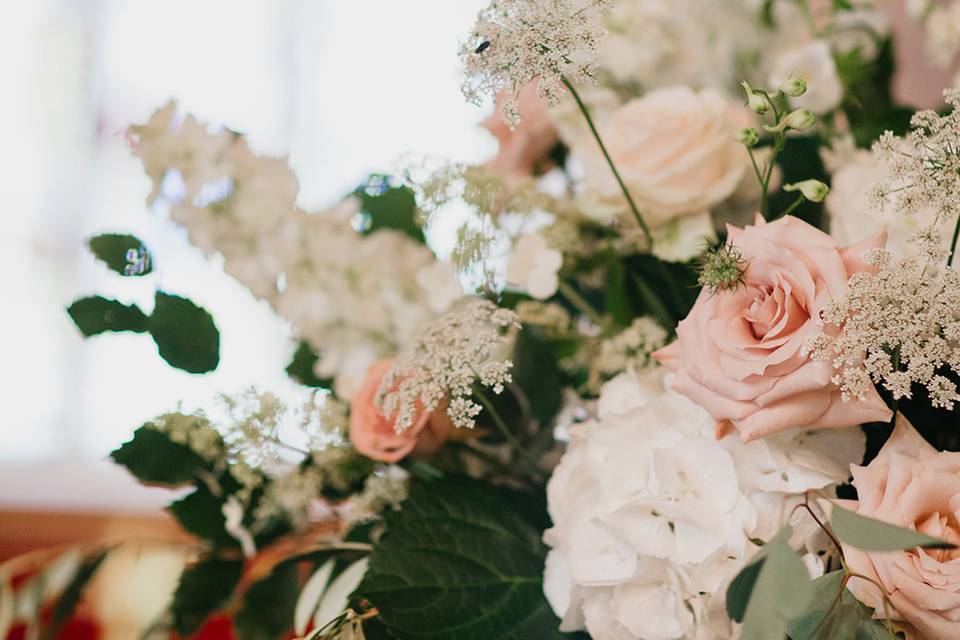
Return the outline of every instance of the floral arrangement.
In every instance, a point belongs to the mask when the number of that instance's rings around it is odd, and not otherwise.
[[[892,38],[884,15],[864,2],[780,0],[492,0],[460,47],[466,98],[497,105],[484,124],[499,142],[499,154],[480,167],[432,160],[391,176],[375,175],[328,211],[307,212],[297,206],[298,180],[283,159],[260,156],[234,131],[209,127],[169,104],[129,131],[130,147],[153,183],[147,203],[184,229],[190,241],[288,321],[298,339],[287,372],[305,388],[299,401],[258,390],[223,398],[218,412],[176,411],[144,424],[111,457],[144,483],[189,488],[168,510],[197,541],[168,604],[143,637],[210,637],[211,620],[237,638],[591,638],[601,640],[908,638],[934,640],[960,637],[960,597],[956,545],[960,535],[960,408],[960,282],[953,264],[960,227],[960,90],[946,89],[944,111],[911,111],[891,98]],[[85,337],[120,330],[150,334],[169,365],[200,375],[219,363],[219,334],[212,314],[171,292],[158,291],[152,312],[99,295],[75,301],[67,311]],[[49,572],[4,573],[4,592],[18,603],[0,623],[61,630],[107,549],[98,549],[47,590]],[[161,264],[138,237],[111,233],[89,241],[94,255],[122,277],[145,279]],[[958,2],[912,7],[934,32],[930,42],[944,57],[956,55],[957,42],[946,35]],[[431,226],[454,200],[472,211],[443,253],[426,242]]]

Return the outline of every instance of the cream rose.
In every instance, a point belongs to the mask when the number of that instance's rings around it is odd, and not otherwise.
[[[695,91],[687,87],[671,87],[656,90],[611,110],[598,119],[599,132],[627,186],[650,226],[658,226],[677,216],[702,213],[730,196],[736,188],[749,162],[745,148],[734,138],[738,123],[732,122],[733,106],[718,92],[710,89]],[[596,142],[583,127],[575,129],[565,127],[574,155],[583,163],[586,190],[606,203],[623,205],[622,193]]]
[[[744,287],[715,294],[704,288],[687,318],[677,326],[677,340],[653,356],[676,373],[674,388],[699,404],[717,421],[719,435],[735,428],[745,442],[792,428],[836,428],[889,419],[891,414],[872,386],[865,399],[842,401],[840,390],[831,381],[833,370],[828,362],[814,361],[803,351],[808,337],[820,331],[820,315],[828,301],[845,297],[849,275],[868,268],[859,256],[864,250],[884,244],[883,233],[843,250],[829,235],[792,216],[768,223],[758,216],[755,226],[728,229],[728,240],[741,254],[745,264]]]
[[[900,415],[893,433],[876,458],[865,467],[853,465],[852,472],[859,499],[854,508],[858,514],[910,529],[955,543],[960,541],[960,453],[938,451],[924,440],[907,420]],[[905,622],[913,628],[910,636],[915,640],[951,640],[960,637],[960,554],[957,550],[917,549],[898,552],[867,552],[843,544],[845,560],[853,572],[867,576],[883,586],[895,610],[884,613],[892,619]],[[847,585],[850,591],[864,604],[883,612],[885,603],[878,587],[866,580],[852,578]]]

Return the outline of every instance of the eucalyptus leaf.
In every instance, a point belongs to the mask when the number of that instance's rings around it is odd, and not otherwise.
[[[857,514],[834,503],[829,521],[835,534],[841,541],[863,551],[888,551],[907,550],[920,547],[943,549],[953,549],[957,546],[941,539],[922,534],[918,532]]]
[[[103,234],[91,238],[88,242],[88,246],[95,256],[105,264],[111,270],[121,275],[135,277],[147,275],[152,272],[153,264],[152,256],[142,241],[132,235],[126,234]]]
[[[731,582],[728,588],[726,596],[726,610],[731,619],[737,622],[742,622],[749,601],[764,561],[763,557],[753,562],[744,567]]]
[[[789,621],[803,614],[813,597],[813,590],[806,568],[798,554],[787,544],[793,529],[786,525],[758,554],[763,560],[744,612],[740,640],[767,640],[784,637]]]
[[[393,635],[408,640],[442,639],[447,640],[545,640],[565,637],[543,594],[542,584],[545,550],[539,529],[526,520],[510,493],[471,479],[449,477],[431,483],[413,483],[410,494],[400,510],[384,513],[386,531],[371,555],[367,574],[353,597],[367,599],[379,612],[380,619]]]
[[[121,331],[142,332],[147,330],[147,316],[135,305],[126,305],[118,301],[99,296],[92,296],[76,300],[66,310],[75,324],[85,337],[89,337],[109,331],[117,332]]]
[[[882,622],[872,618],[872,611],[857,600],[843,584],[844,571],[838,570],[820,577],[813,582],[813,597],[807,610],[788,624],[788,632],[791,640],[833,640],[841,638],[848,638],[852,640],[898,640]]]
[[[148,328],[158,348],[161,357],[174,367],[193,373],[206,373],[215,369],[219,363],[220,335],[211,315],[188,299],[158,291],[155,295],[155,305],[154,310],[148,321]]]

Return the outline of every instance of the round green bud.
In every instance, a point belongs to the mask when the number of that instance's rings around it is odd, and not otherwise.
[[[745,145],[747,147],[753,147],[759,142],[759,133],[754,127],[748,127],[739,130],[737,136],[738,141]]]
[[[782,122],[784,127],[800,131],[809,129],[815,124],[816,119],[813,113],[806,109],[797,109],[786,116]]]
[[[807,90],[807,83],[801,78],[789,78],[782,83],[779,88],[779,91],[788,96],[793,97],[798,97],[803,95]]]
[[[818,180],[813,179],[809,179],[800,182],[784,185],[783,190],[787,192],[799,191],[807,201],[818,203],[823,201],[830,192],[830,188],[824,183]]]

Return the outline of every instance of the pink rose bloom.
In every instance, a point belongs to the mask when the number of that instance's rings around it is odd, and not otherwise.
[[[767,224],[758,214],[756,224],[740,229],[728,226],[728,242],[737,247],[746,263],[745,286],[731,291],[712,293],[704,288],[687,318],[678,325],[676,340],[653,356],[676,375],[672,386],[704,408],[718,423],[718,437],[736,428],[744,443],[792,428],[842,428],[867,422],[889,420],[891,413],[873,387],[863,400],[843,401],[838,387],[830,382],[834,372],[829,362],[813,361],[803,352],[806,339],[820,331],[819,315],[830,300],[844,298],[850,275],[868,268],[859,255],[865,250],[884,245],[885,233],[849,247],[841,249],[833,238],[799,219],[789,216]]]
[[[384,359],[375,362],[369,367],[366,378],[351,403],[349,437],[356,450],[369,458],[386,463],[395,463],[410,454],[428,455],[438,450],[447,439],[454,428],[443,407],[431,413],[421,409],[415,416],[411,427],[399,433],[395,429],[395,416],[387,417],[382,414],[374,401],[377,390],[383,378],[392,367],[392,360]]]
[[[509,184],[518,179],[534,175],[552,148],[558,142],[558,134],[541,99],[537,95],[536,85],[532,83],[525,86],[519,93],[519,110],[523,119],[515,129],[511,130],[503,120],[501,107],[502,97],[498,95],[496,109],[482,124],[499,142],[499,150],[497,156],[485,165],[489,170],[505,178]]]
[[[873,461],[866,467],[852,465],[853,483],[858,492],[859,502],[847,501],[846,506],[861,515],[910,529],[954,543],[960,542],[960,453],[939,452],[924,440],[907,420],[900,416],[893,434]],[[960,551],[916,548],[908,551],[886,552],[866,552],[843,544],[845,560],[852,571],[867,576],[883,586],[895,610],[885,613],[883,598],[877,586],[863,579],[853,579],[847,584],[850,591],[863,603],[891,619],[907,622],[915,640],[947,640],[960,638]]]

